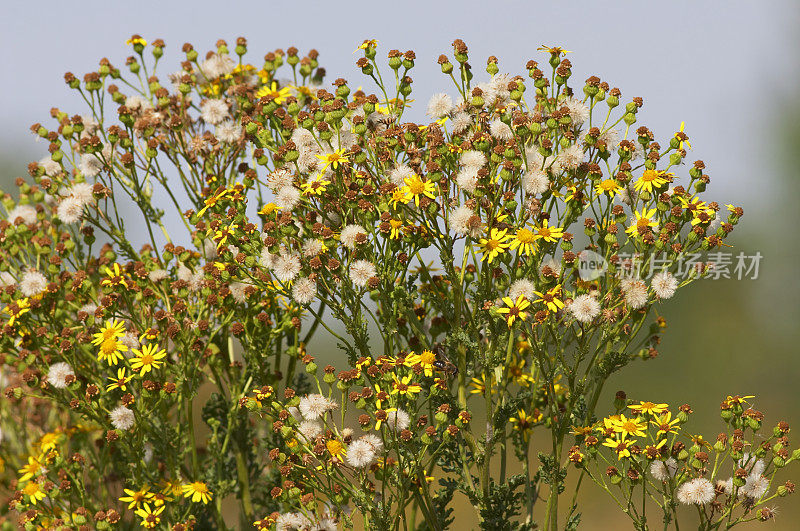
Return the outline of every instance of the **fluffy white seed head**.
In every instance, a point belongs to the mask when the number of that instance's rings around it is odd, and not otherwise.
[[[459,160],[461,165],[465,168],[473,169],[476,172],[486,164],[486,156],[482,152],[474,150],[469,150],[462,153]]]
[[[364,468],[368,467],[375,462],[376,458],[375,450],[369,442],[361,438],[351,443],[347,449],[346,460],[349,465],[355,468]]]
[[[67,378],[76,376],[71,366],[65,362],[59,362],[50,366],[48,371],[47,380],[50,385],[55,388],[62,389],[67,386]]]
[[[281,282],[288,282],[294,280],[301,270],[301,265],[299,256],[292,253],[282,253],[272,260],[272,271]]]
[[[546,172],[538,169],[532,169],[524,174],[522,181],[523,188],[529,195],[539,195],[549,190],[550,182]]]
[[[324,416],[327,412],[335,410],[338,406],[337,402],[332,401],[320,394],[310,394],[301,398],[298,407],[299,410],[304,419],[309,420],[317,420]]]
[[[221,123],[229,118],[229,111],[227,103],[224,100],[218,99],[203,100],[200,105],[201,111],[201,117],[207,124],[216,125]]]
[[[387,413],[386,424],[392,429],[399,432],[407,428],[410,424],[410,415],[405,411],[399,408],[394,411],[388,411]]]
[[[388,175],[389,181],[397,186],[403,186],[405,183],[405,179],[413,177],[415,173],[408,165],[402,164],[398,164],[396,167],[389,171]]]
[[[292,296],[299,304],[303,305],[308,304],[313,301],[316,296],[317,290],[316,283],[309,278],[305,277],[296,280],[292,288]]]
[[[473,193],[477,187],[478,177],[478,170],[473,167],[465,167],[459,171],[456,176],[456,183],[461,190],[468,193]]]
[[[655,274],[651,280],[651,287],[656,296],[662,299],[668,299],[673,296],[678,286],[678,282],[676,278],[667,271],[662,271]]]
[[[366,230],[361,225],[355,224],[348,224],[342,230],[340,236],[340,241],[346,248],[351,250],[355,249],[359,242],[360,241],[364,241],[367,234]]]
[[[349,274],[350,279],[357,288],[366,287],[370,278],[377,276],[377,272],[374,264],[366,260],[357,260],[351,264]]]
[[[14,223],[19,218],[21,218],[25,224],[34,224],[37,220],[37,213],[35,207],[25,204],[21,204],[10,210],[7,218],[9,222]]]
[[[646,284],[642,280],[631,278],[624,278],[621,283],[621,287],[626,304],[633,309],[638,309],[643,307],[648,301],[647,290]]]
[[[47,287],[47,278],[41,273],[32,269],[27,271],[23,274],[19,284],[19,287],[25,297],[30,297],[36,295],[45,291]]]
[[[454,108],[454,105],[452,99],[448,94],[439,93],[433,95],[430,99],[427,108],[426,114],[435,119],[441,118],[450,114]]]
[[[515,301],[521,296],[525,297],[527,300],[531,301],[535,300],[535,295],[536,287],[534,283],[527,279],[519,279],[514,281],[509,288],[509,298]]]
[[[587,294],[583,294],[576,297],[570,305],[569,310],[576,320],[582,323],[590,323],[600,312],[600,303],[593,297]]]
[[[505,141],[509,140],[513,138],[513,133],[510,127],[499,119],[496,119],[491,122],[489,126],[490,134],[495,138],[499,140]]]
[[[120,430],[125,431],[133,427],[135,420],[135,416],[133,412],[122,404],[111,411],[109,414],[113,427]]]
[[[715,498],[715,490],[713,485],[708,479],[702,478],[696,478],[682,484],[677,490],[676,495],[679,502],[689,505],[693,504],[698,505],[704,505],[710,503]]]

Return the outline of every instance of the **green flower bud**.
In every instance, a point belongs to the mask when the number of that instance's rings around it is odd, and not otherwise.
[[[629,126],[633,125],[636,121],[636,117],[635,114],[631,113],[626,113],[623,117],[624,122]]]

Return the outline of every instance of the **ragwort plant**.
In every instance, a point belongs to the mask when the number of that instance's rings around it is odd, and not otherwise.
[[[544,62],[528,61],[524,77],[502,74],[494,56],[487,61],[485,82],[476,83],[461,39],[438,61],[454,92],[431,97],[425,123],[407,122],[415,54],[391,50],[386,65],[377,59],[377,41],[364,40],[356,63],[378,94],[353,89],[341,77],[325,88],[316,50],[301,57],[295,48],[267,53],[259,67],[246,61],[247,40],[238,38],[232,54],[224,40],[203,58],[187,43],[181,70],[162,79],[157,74],[165,43],[132,36],[133,54],[120,69],[104,58],[96,72],[64,79],[89,107],[83,115],[51,109],[54,126],[33,125],[33,133],[49,142],[49,156],[28,166],[32,182],[18,179],[19,197],[2,196],[7,216],[0,223],[0,280],[2,284],[2,472],[9,499],[3,510],[4,526],[31,529],[191,528],[328,529],[447,529],[455,520],[454,503],[465,498],[476,509],[478,526],[487,529],[577,528],[577,490],[586,476],[605,489],[639,529],[648,529],[647,502],[663,510],[658,525],[677,525],[677,504],[695,504],[701,528],[714,529],[772,515],[765,502],[793,491],[791,483],[773,489],[774,472],[799,456],[789,451],[788,425],[780,423],[771,437],[759,438],[763,414],[745,407],[747,398],[729,397],[722,408],[730,429],[711,446],[695,436],[689,445],[677,439],[689,406],[672,418],[666,404],[633,403],[618,394],[616,415],[603,418],[598,405],[607,378],[630,362],[655,357],[665,318],[651,316],[659,302],[709,272],[706,263],[678,271],[685,254],[719,248],[743,215],[741,208],[700,199],[710,180],[700,160],[681,173],[690,144],[682,127],[661,146],[647,127],[633,128],[643,99],[621,103],[621,92],[592,75],[577,94],[569,85],[572,65],[561,48],[542,47]],[[317,366],[312,350],[332,337],[338,347],[340,369]],[[630,257],[656,273],[649,281]],[[577,475],[574,491],[566,492],[567,473]],[[603,269],[586,271],[587,255]]]

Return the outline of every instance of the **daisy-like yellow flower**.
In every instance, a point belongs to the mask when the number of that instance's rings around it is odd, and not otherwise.
[[[128,509],[132,509],[139,506],[149,500],[153,499],[154,495],[150,490],[148,486],[145,486],[139,490],[124,489],[125,496],[119,498],[119,501],[128,504]]]
[[[756,396],[752,395],[742,396],[738,395],[732,396],[728,395],[724,402],[727,408],[731,408],[735,406],[740,406],[743,404],[748,404],[747,400]]]
[[[672,419],[672,412],[667,411],[654,420],[650,423],[658,428],[657,437],[666,436],[669,434],[676,434],[680,428],[676,425],[679,424],[679,419]]]
[[[413,199],[416,206],[419,206],[420,197],[425,196],[431,199],[435,199],[434,192],[436,188],[435,184],[429,181],[424,181],[418,174],[413,174],[412,176],[404,179],[405,185],[401,189],[405,194]]]
[[[318,177],[312,180],[301,185],[301,190],[304,195],[320,195],[326,191],[327,185],[331,184],[331,181],[325,180],[319,175]]]
[[[655,208],[648,210],[644,206],[641,211],[641,212],[634,210],[635,220],[625,231],[630,235],[635,236],[644,233],[650,228],[654,228],[658,226],[658,223],[653,219],[657,212]]]
[[[337,439],[329,439],[326,443],[326,448],[332,457],[340,459],[344,457],[346,453],[345,447],[343,443]]]
[[[28,456],[27,460],[27,464],[17,471],[20,474],[22,474],[18,481],[21,483],[29,480],[39,473],[42,469],[42,464],[37,458],[32,456]]]
[[[645,191],[652,194],[654,190],[661,187],[668,182],[666,178],[664,178],[665,172],[656,170],[646,169],[634,185],[635,190],[638,192]]]
[[[558,227],[552,227],[548,225],[549,221],[545,218],[540,226],[536,226],[534,230],[536,239],[542,239],[547,242],[556,242],[558,239],[563,237],[563,229]]]
[[[365,50],[373,48],[377,48],[376,47],[379,41],[376,39],[365,39],[359,47],[353,52],[355,53],[359,51],[357,50]]]
[[[173,480],[163,479],[161,482],[161,488],[160,492],[166,496],[177,497],[182,496],[182,487],[181,482],[177,479]]]
[[[46,497],[40,486],[38,482],[31,481],[23,487],[22,491],[25,495],[29,496],[31,504],[35,505]]]
[[[13,326],[16,322],[19,317],[24,314],[30,311],[30,300],[27,298],[22,298],[15,301],[16,308],[12,310],[10,306],[5,306],[2,311],[10,315],[10,316],[7,322],[8,326]]]
[[[687,199],[680,195],[678,198],[683,208],[691,211],[692,217],[691,225],[695,226],[701,223],[710,222],[716,214],[714,210],[696,196]]]
[[[662,447],[666,444],[666,439],[661,439],[656,445],[648,444],[645,448],[643,454],[649,458],[651,456],[658,456]]]
[[[521,387],[528,387],[534,380],[530,373],[526,371],[526,364],[524,359],[520,359],[509,364],[508,369],[509,375],[514,382]]]
[[[611,438],[607,438],[602,444],[607,447],[612,448],[617,454],[618,460],[631,457],[630,448],[637,440],[626,440],[623,436],[621,439]]]
[[[389,200],[391,205],[393,209],[397,209],[398,205],[403,204],[407,204],[411,201],[412,197],[410,195],[406,194],[404,188],[397,188],[393,191],[391,196]]]
[[[684,141],[679,141],[679,144],[678,149],[683,149],[683,145],[684,143],[690,148],[688,149],[692,149],[692,146],[688,139]],[[682,121],[680,126],[679,133],[684,133],[685,123],[686,122]],[[677,135],[676,133],[676,137],[677,139]]]
[[[165,349],[158,350],[158,346],[154,344],[147,344],[140,349],[132,349],[134,356],[131,361],[131,369],[139,371],[142,376],[153,369],[158,369],[163,363],[162,359],[166,357],[166,353]]]
[[[645,414],[656,415],[661,414],[667,412],[669,406],[665,403],[661,403],[657,404],[652,402],[646,401],[640,401],[640,404],[629,405],[628,408],[641,414]]]
[[[506,307],[500,308],[496,311],[499,313],[506,316],[506,320],[509,327],[511,327],[516,319],[525,320],[529,314],[525,310],[530,306],[530,302],[522,295],[520,295],[515,302],[509,297],[505,297],[501,300],[506,304]]]
[[[349,165],[349,160],[345,154],[344,148],[333,152],[315,155],[323,164],[319,171],[322,175],[329,166],[337,170],[340,165]]]
[[[141,525],[147,529],[154,529],[161,521],[160,515],[164,510],[164,505],[158,506],[153,509],[146,502],[143,506],[135,511],[136,515],[142,518]]]
[[[525,441],[529,440],[530,433],[536,424],[542,421],[543,416],[539,410],[535,409],[532,414],[528,414],[524,409],[519,409],[516,416],[512,417],[509,421],[513,424],[514,429],[521,432]]]
[[[212,498],[213,493],[209,489],[206,483],[196,481],[183,486],[182,491],[185,498],[190,498],[193,503],[201,502],[206,505]]]
[[[127,375],[126,368],[117,368],[117,377],[110,377],[108,378],[111,383],[106,387],[106,391],[109,392],[115,389],[119,389],[124,392],[127,390],[127,383],[132,379],[132,375]]]
[[[591,434],[593,430],[593,426],[571,426],[570,434],[577,436],[586,436]]]
[[[138,35],[133,35],[132,37],[126,40],[126,45],[138,45],[145,46],[147,45],[147,41],[145,39]]]
[[[645,436],[645,431],[648,424],[644,421],[639,419],[627,418],[624,414],[620,414],[619,419],[613,422],[612,425],[615,432],[623,435],[623,438],[631,435],[640,437]]]
[[[511,243],[507,241],[512,237],[507,234],[508,230],[492,228],[488,238],[482,238],[479,240],[480,248],[482,255],[481,261],[487,260],[489,264],[492,263],[495,257],[505,252],[510,247]]]
[[[64,436],[62,433],[52,432],[48,432],[41,437],[37,443],[38,448],[39,446],[40,453],[44,454],[52,450],[54,450],[59,443],[64,440]]]
[[[518,249],[519,254],[524,255],[528,255],[535,254],[537,249],[537,234],[525,227],[522,227],[518,229],[510,246],[511,249]]]
[[[100,345],[100,349],[97,355],[99,361],[106,361],[110,366],[114,366],[123,359],[122,353],[128,351],[128,347],[125,345],[117,338],[112,337],[104,340]]]
[[[545,51],[553,55],[557,56],[564,55],[568,53],[572,53],[571,51],[563,49],[560,47],[551,47],[544,44],[537,48],[537,51]]]
[[[428,377],[433,376],[435,368],[436,355],[430,350],[422,350],[424,351],[420,354],[413,353],[406,357],[404,364],[409,367],[413,367],[419,364],[423,370],[423,374]]]
[[[128,289],[129,287],[124,274],[121,269],[119,263],[114,263],[111,268],[105,266],[103,270],[106,276],[106,278],[101,281],[101,286],[114,286],[121,285]]]
[[[102,345],[103,342],[109,339],[117,339],[125,336],[126,332],[125,326],[123,322],[115,319],[113,320],[107,320],[105,324],[101,328],[99,332],[93,334],[92,345]]]
[[[283,207],[280,207],[274,203],[270,202],[271,203],[267,203],[257,212],[261,215],[269,215],[278,210],[282,208]]]
[[[273,80],[269,86],[266,85],[262,87],[256,92],[256,96],[259,98],[270,96],[274,96],[274,102],[279,105],[283,103],[291,94],[291,88],[289,85],[278,89],[278,83]]]
[[[556,312],[564,307],[565,305],[561,297],[562,295],[561,284],[559,284],[544,293],[533,291],[540,299],[536,301],[545,304],[547,310],[551,312]]]
[[[472,388],[470,390],[470,394],[485,394],[487,385],[486,384],[485,376],[483,374],[478,378],[473,377],[470,384]],[[492,395],[496,392],[494,386],[494,377],[493,374],[490,378],[490,384],[492,384],[491,391]]]
[[[390,229],[390,239],[399,239],[402,237],[401,230],[403,225],[403,221],[399,219],[389,219]]]
[[[606,194],[610,196],[614,196],[615,194],[619,193],[622,187],[615,179],[605,179],[596,185],[595,192],[599,195]]]
[[[395,375],[393,375],[393,388],[390,394],[398,394],[413,398],[413,396],[421,391],[421,386],[412,382],[412,377],[410,375],[399,378]]]
[[[220,188],[215,194],[205,199],[203,208],[197,213],[197,217],[202,217],[205,212],[210,208],[217,204],[221,200],[233,190],[224,188]]]

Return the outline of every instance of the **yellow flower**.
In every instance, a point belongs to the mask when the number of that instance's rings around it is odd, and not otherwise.
[[[643,172],[643,174],[637,181],[634,187],[637,192],[646,191],[652,194],[654,190],[663,186],[668,181],[663,176],[666,172],[648,169]]]
[[[131,489],[124,489],[124,494],[128,495],[120,498],[118,500],[124,503],[128,503],[128,509],[132,509],[139,506],[146,501],[152,499],[155,495],[150,491],[148,486],[145,486],[139,490],[135,491]]]
[[[320,169],[320,174],[324,173],[327,168],[331,165],[335,170],[341,165],[348,165],[349,161],[345,154],[345,149],[341,149],[334,152],[317,155],[315,156],[324,163]]]
[[[644,233],[651,227],[657,227],[658,223],[652,219],[656,214],[656,209],[647,210],[647,208],[643,207],[641,212],[634,210],[635,217],[635,221],[626,229],[626,233],[635,236]]]
[[[185,498],[191,498],[191,501],[196,503],[202,501],[203,504],[207,504],[212,498],[212,493],[204,482],[193,482],[183,486],[182,491]]]
[[[279,105],[283,103],[291,94],[291,86],[286,86],[279,89],[277,82],[273,81],[269,86],[263,86],[256,92],[256,96],[259,98],[270,96],[274,96],[274,102]]]
[[[529,314],[524,310],[530,306],[530,302],[522,295],[520,295],[515,302],[509,297],[505,297],[501,300],[508,306],[503,308],[497,309],[498,313],[506,315],[506,320],[509,327],[511,327],[516,319],[525,320]]]
[[[398,208],[397,207],[400,203],[405,204],[409,203],[411,201],[412,197],[407,194],[404,190],[405,187],[401,188],[397,188],[392,192],[392,196],[389,200],[394,210]]]
[[[411,382],[411,375],[406,376],[399,379],[396,375],[393,375],[393,389],[390,394],[398,394],[414,398],[413,397],[414,394],[418,394],[421,390],[421,385]]]
[[[541,299],[535,302],[540,302],[544,303],[548,311],[556,312],[566,306],[561,298],[561,285],[559,284],[544,293],[533,291]]]
[[[672,419],[672,412],[667,411],[651,422],[654,426],[658,427],[657,438],[663,435],[665,436],[671,433],[677,433],[679,427],[676,425],[680,422],[679,419]]]
[[[9,305],[3,308],[3,313],[6,313],[10,315],[10,317],[7,323],[9,326],[13,326],[18,318],[22,315],[30,311],[30,302],[28,298],[21,298],[16,301],[16,309],[12,310]]]
[[[336,439],[329,439],[326,443],[326,447],[331,456],[337,458],[341,459],[346,453],[345,447],[342,442]]]
[[[656,404],[652,402],[646,401],[641,401],[639,404],[629,405],[628,408],[641,414],[648,414],[655,415],[663,413],[667,411],[669,406],[665,403]]]
[[[28,456],[27,460],[27,464],[17,471],[22,475],[19,479],[20,484],[21,483],[29,480],[41,471],[42,465],[40,461],[36,458],[32,456]]]
[[[523,227],[518,229],[510,246],[511,249],[519,249],[519,254],[524,255],[535,254],[537,249],[536,241],[538,238],[536,234],[527,228]]]
[[[525,371],[525,359],[520,359],[509,364],[508,371],[511,379],[521,387],[528,387],[533,380],[533,378],[529,373]]]
[[[399,219],[390,219],[388,223],[389,223],[390,234],[389,235],[390,239],[400,239],[402,236],[401,230],[403,226],[403,220]]]
[[[625,437],[631,435],[642,437],[645,436],[645,430],[647,426],[646,422],[636,418],[637,419],[627,418],[624,414],[620,414],[618,420],[612,422],[612,426],[615,432],[621,434]]]
[[[404,179],[405,185],[401,189],[406,195],[412,197],[416,205],[419,206],[420,196],[426,196],[431,199],[435,199],[434,192],[436,188],[435,184],[429,181],[423,181],[419,175],[415,174]]]
[[[107,386],[106,391],[109,392],[115,389],[119,389],[123,392],[127,390],[127,384],[132,378],[132,376],[127,376],[125,368],[118,368],[116,378],[112,377],[107,378],[112,382]]]
[[[163,363],[162,359],[166,357],[166,352],[164,349],[158,350],[158,346],[154,344],[146,344],[141,350],[137,349],[133,349],[134,357],[131,361],[131,369],[139,371],[143,375],[153,369],[158,369]]]
[[[379,41],[376,39],[365,39],[358,47],[354,52],[354,53],[361,49],[365,50],[375,48],[377,45]]]
[[[261,215],[269,215],[276,211],[277,210],[281,209],[283,207],[280,207],[274,203],[270,202],[271,203],[266,203],[259,211],[260,216]]]
[[[128,347],[122,343],[116,338],[110,338],[103,341],[100,347],[100,351],[98,353],[98,360],[108,362],[109,366],[113,366],[123,359],[122,353],[128,351]]]
[[[204,206],[197,214],[198,217],[202,217],[204,213],[231,192],[233,190],[222,188],[213,195],[209,197],[204,200]]]
[[[182,486],[179,480],[170,480],[164,479],[161,483],[162,488],[160,492],[165,495],[170,496],[180,496],[182,493]]]
[[[604,446],[614,449],[617,454],[618,460],[632,456],[629,449],[637,440],[625,440],[624,435],[621,439],[607,438],[603,443]]]
[[[107,339],[117,339],[125,336],[126,332],[125,327],[123,322],[115,319],[113,320],[107,320],[104,326],[102,326],[99,332],[93,334],[92,344],[97,345],[102,345]]]
[[[683,196],[679,196],[678,198],[681,204],[682,208],[690,210],[693,218],[691,224],[694,226],[701,223],[710,222],[715,215],[714,209],[710,208],[706,203],[695,196],[687,200]]]
[[[301,189],[304,195],[320,195],[326,191],[327,185],[331,184],[331,181],[323,180],[321,176],[319,176],[313,180],[308,182],[301,185]]]
[[[522,432],[524,440],[527,441],[529,437],[530,433],[534,426],[542,420],[543,416],[538,409],[534,409],[533,414],[529,414],[523,409],[519,409],[517,415],[511,418],[510,420],[515,430]]]
[[[495,257],[505,252],[511,245],[507,240],[512,237],[506,233],[509,231],[505,229],[500,230],[493,227],[490,232],[489,238],[481,238],[479,241],[480,247],[480,251],[483,255],[481,261],[488,259],[488,263],[492,263]]]
[[[153,510],[150,507],[146,502],[143,506],[135,511],[136,515],[141,517],[142,519],[141,525],[145,528],[150,529],[155,528],[161,521],[160,515],[164,510],[164,505],[158,506]]]
[[[608,194],[609,196],[613,196],[620,191],[622,187],[616,180],[612,179],[606,179],[597,184],[595,190],[598,195],[604,194]]]
[[[36,482],[28,482],[22,490],[22,492],[30,498],[30,503],[37,506],[37,503],[45,498],[45,494],[42,491],[39,484]]]
[[[126,45],[134,45],[139,44],[137,45],[145,46],[147,45],[147,41],[143,38],[137,35],[134,35],[126,41]]]
[[[103,270],[107,277],[101,281],[101,285],[106,286],[114,286],[121,285],[128,289],[129,286],[121,269],[119,263],[114,263],[111,268],[105,266]]]
[[[557,56],[564,55],[568,53],[572,53],[571,51],[563,49],[560,47],[551,47],[546,45],[542,45],[536,49],[539,51],[545,51],[553,55]]]
[[[54,432],[48,432],[43,435],[39,440],[37,444],[39,446],[40,452],[43,454],[55,449],[56,447],[64,438],[63,434]]]
[[[411,368],[419,364],[423,370],[423,375],[430,377],[434,375],[436,356],[431,350],[422,350],[424,351],[420,354],[413,353],[406,357],[406,358],[403,364]]]
[[[485,394],[486,390],[486,383],[485,376],[481,374],[480,378],[473,377],[471,380],[472,389],[470,390],[470,394]],[[493,394],[496,392],[494,388],[494,376],[492,375],[489,380],[491,385],[491,393]]]
[[[678,149],[683,149],[683,144],[685,143],[692,150],[692,146],[688,139],[684,141],[679,141],[679,144]],[[682,121],[680,126],[679,133],[684,133],[685,123],[686,122]],[[676,137],[677,139],[677,135],[676,133]]]
[[[544,219],[541,226],[535,227],[535,235],[536,239],[543,239],[548,242],[556,242],[558,239],[563,237],[563,229],[558,227],[552,227],[548,226],[548,220]]]

